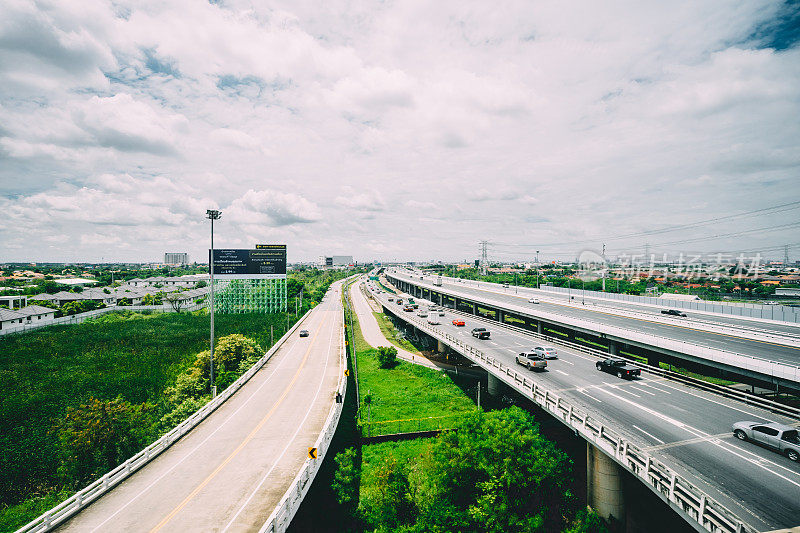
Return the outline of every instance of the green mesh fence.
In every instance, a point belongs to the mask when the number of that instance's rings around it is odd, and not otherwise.
[[[262,313],[283,312],[287,311],[287,291],[286,278],[278,278],[276,279],[250,279],[214,280],[214,287],[215,313]]]

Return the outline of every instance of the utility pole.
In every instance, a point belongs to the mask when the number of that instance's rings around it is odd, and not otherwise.
[[[480,270],[482,275],[487,275],[487,265],[488,261],[487,254],[487,249],[488,241],[484,240],[479,242],[481,249],[481,256],[480,265],[481,269]]]
[[[789,245],[787,244],[785,245],[784,246],[784,268],[788,267],[789,263]]]
[[[212,398],[216,397],[216,387],[214,379],[214,309],[215,305],[214,296],[214,243],[213,239],[214,233],[214,221],[221,218],[221,211],[217,210],[207,210],[207,216],[211,221],[211,241],[210,264],[210,305],[211,309],[210,318],[210,381]]]
[[[603,264],[602,287],[602,291],[605,292],[606,290],[606,277],[607,265],[605,257],[605,250],[606,246],[603,242],[602,249],[602,253],[601,255],[603,260]]]

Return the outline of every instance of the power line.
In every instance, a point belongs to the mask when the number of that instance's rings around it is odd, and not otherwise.
[[[788,203],[741,213],[712,218],[691,223],[671,226],[664,228],[608,237],[602,236],[603,241],[627,239],[637,237],[661,234],[681,230],[697,228],[710,224],[723,221],[752,216],[760,216],[780,213],[800,208],[800,200]],[[526,244],[493,242],[493,245],[504,247],[530,247],[556,246],[591,243],[596,242],[596,239],[586,239],[584,240],[570,241],[557,243],[535,244]]]

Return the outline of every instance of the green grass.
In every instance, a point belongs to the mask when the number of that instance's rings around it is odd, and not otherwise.
[[[457,417],[461,414],[477,409],[475,404],[448,374],[401,361],[392,369],[380,369],[377,358],[377,350],[373,348],[364,340],[357,317],[354,312],[354,332],[358,371],[359,387],[361,395],[360,415],[362,424],[366,424],[368,411],[363,399],[369,391],[373,400],[369,409],[372,422],[396,420],[421,419],[432,417]],[[463,384],[468,384],[471,380],[464,380]]]
[[[395,442],[387,442],[368,445],[362,447],[362,469],[361,490],[367,492],[376,484],[375,473],[376,468],[381,464],[386,457],[391,457],[399,463],[413,466],[413,463],[430,454],[431,449],[435,441],[434,437],[417,439]]]
[[[406,339],[398,339],[397,337],[398,331],[386,315],[382,313],[373,312],[382,333],[388,340],[391,343],[397,347],[418,355],[421,355],[420,351],[409,341]]]
[[[100,399],[122,398],[134,404],[149,402],[155,404],[154,420],[168,409],[162,393],[208,344],[209,319],[206,315],[182,313],[112,318],[76,325],[54,326],[20,335],[0,337],[0,387],[4,395],[0,410],[0,506],[17,506],[0,511],[0,531],[12,530],[35,516],[37,512],[65,488],[57,474],[61,454],[59,442],[53,428],[68,408],[76,406],[92,397]],[[285,314],[239,314],[235,315],[216,315],[215,326],[217,337],[238,332],[254,339],[265,349],[270,346],[270,324],[276,341],[286,330]],[[37,496],[45,496],[44,500],[24,501]],[[153,428],[151,441],[158,437]]]

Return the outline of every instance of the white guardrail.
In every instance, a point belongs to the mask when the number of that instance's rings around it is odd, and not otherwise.
[[[781,332],[748,325],[747,326],[731,323],[715,322],[707,319],[701,320],[694,318],[677,318],[659,313],[648,313],[627,308],[614,307],[611,299],[601,303],[592,300],[602,300],[602,298],[588,296],[590,301],[582,305],[576,304],[581,298],[582,289],[575,289],[575,294],[567,304],[551,295],[560,293],[547,294],[546,288],[535,289],[526,287],[511,286],[505,287],[497,283],[469,280],[464,285],[454,281],[458,278],[446,278],[449,286],[457,288],[461,286],[475,284],[476,289],[508,296],[535,297],[543,301],[556,303],[560,305],[580,309],[613,310],[615,315],[633,318],[641,318],[651,321],[669,325],[690,325],[696,329],[712,332],[736,333],[738,335],[746,335],[755,340],[760,339],[774,341],[791,346],[800,346],[800,332]],[[658,309],[674,308],[663,302]],[[796,327],[797,323],[786,323]],[[545,292],[546,296],[542,296],[540,292]],[[649,304],[648,307],[657,307]]]
[[[96,500],[171,446],[213,412],[245,384],[271,359],[274,354],[305,320],[311,311],[310,309],[253,366],[216,397],[156,441],[63,502],[49,510],[21,528],[15,533],[42,532],[51,530]]]
[[[489,371],[508,385],[572,428],[585,439],[602,450],[677,509],[682,510],[686,517],[707,531],[731,533],[757,533],[756,529],[742,521],[735,514],[660,461],[625,439],[586,412],[568,402],[548,388],[540,385],[526,375],[518,373],[515,369],[487,355],[446,332],[441,332],[412,317],[398,315],[435,338],[441,340],[475,363]]]
[[[554,293],[579,295],[583,293],[587,297],[658,307],[662,308],[666,307],[719,315],[734,318],[739,318],[795,325],[800,321],[800,312],[799,308],[780,305],[767,305],[727,301],[723,302],[717,302],[705,300],[692,300],[688,301],[675,299],[594,291],[577,288],[560,287],[548,285],[541,285],[538,290]],[[451,280],[457,283],[474,284],[477,288],[478,284],[497,285],[497,283],[443,276],[443,280]],[[521,289],[532,289],[528,287],[517,287]]]
[[[730,351],[707,347],[690,342],[678,340],[616,326],[602,324],[554,312],[536,310],[536,314],[532,314],[532,309],[486,298],[481,300],[482,304],[490,306],[534,319],[561,323],[639,343],[664,349],[737,368],[744,369],[762,375],[793,382],[800,383],[800,366],[797,366]],[[471,295],[458,294],[454,291],[435,286],[433,289],[453,297],[468,299],[476,299]],[[416,284],[415,280],[398,278],[401,282]]]
[[[341,402],[335,402],[330,411],[322,431],[314,445],[317,450],[317,457],[313,459],[306,459],[300,471],[281,499],[278,505],[260,529],[258,533],[282,533],[286,531],[311,486],[314,479],[324,460],[338,425],[343,409],[347,386],[347,379],[343,372],[347,367],[347,362],[345,349],[344,328],[343,326],[340,333],[339,358],[342,370],[337,387],[337,394],[341,394]]]

